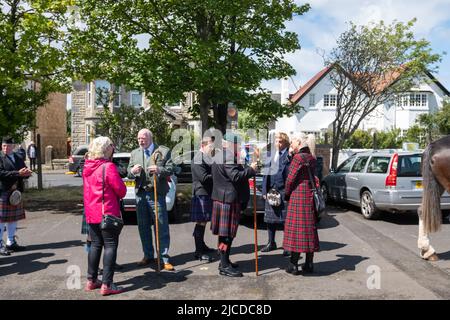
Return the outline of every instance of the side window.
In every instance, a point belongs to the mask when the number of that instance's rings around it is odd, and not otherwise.
[[[351,172],[361,173],[364,172],[365,167],[369,157],[368,156],[358,157],[357,159],[351,170]]]
[[[387,173],[388,167],[389,167],[390,157],[387,157],[373,156],[368,164],[367,173],[378,173],[382,174],[383,173]]]
[[[350,157],[350,158],[346,160],[337,168],[336,172],[341,173],[345,173],[350,171],[353,161],[356,158],[354,157]]]

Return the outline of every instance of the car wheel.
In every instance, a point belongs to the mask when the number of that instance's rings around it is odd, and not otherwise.
[[[376,208],[372,195],[369,191],[368,192],[367,190],[362,193],[360,202],[361,206],[361,212],[364,218],[371,220],[377,219],[379,217],[380,213]]]
[[[174,204],[172,208],[172,210],[168,211],[168,215],[169,223],[176,223],[178,219],[178,208],[177,199],[175,199]]]
[[[323,184],[321,187],[321,191],[324,199],[326,204],[331,202],[329,196],[328,188],[326,184]]]

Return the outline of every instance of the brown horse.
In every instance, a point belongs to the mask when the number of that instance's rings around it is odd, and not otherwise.
[[[436,232],[440,229],[442,221],[442,214],[440,206],[440,199],[445,190],[450,193],[450,134],[429,144],[425,150],[423,156],[422,167],[423,185],[424,187],[422,201],[421,205],[418,210],[419,220],[419,233],[418,246],[421,250],[420,254],[422,258],[434,261],[439,260],[433,247],[429,243],[428,233]]]

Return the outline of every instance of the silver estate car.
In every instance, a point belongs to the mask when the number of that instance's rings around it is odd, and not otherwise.
[[[368,152],[356,153],[347,159],[321,181],[321,188],[325,198],[347,202],[361,207],[361,212],[366,219],[375,219],[379,217],[380,211],[399,212],[416,211],[420,205],[423,191],[421,171],[422,153],[390,150],[377,150]],[[446,191],[441,198],[441,210],[450,210],[450,196]]]

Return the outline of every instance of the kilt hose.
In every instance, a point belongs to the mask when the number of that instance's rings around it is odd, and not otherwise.
[[[16,206],[14,206],[10,205],[8,200],[10,193],[8,192],[0,192],[0,223],[4,223],[13,222],[20,220],[25,219],[25,211],[23,207],[23,202]]]
[[[213,234],[219,236],[235,238],[237,231],[240,219],[241,213],[241,204],[236,202],[232,203],[225,203],[218,201],[213,200],[213,205],[211,223],[211,229]]]
[[[205,195],[201,195],[199,196],[193,196],[191,203],[191,221],[194,222],[207,222],[211,220],[212,202],[211,198],[209,196]]]
[[[289,251],[294,252],[305,253],[319,251],[319,240],[315,218],[313,194],[307,179],[300,182],[300,188],[296,188],[292,194],[288,205],[287,216],[285,221],[284,232],[283,249]]]

